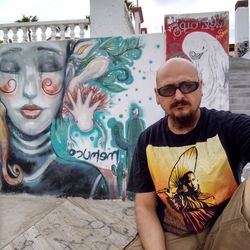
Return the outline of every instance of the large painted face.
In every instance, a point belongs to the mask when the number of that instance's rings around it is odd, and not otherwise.
[[[12,44],[12,46],[1,46],[0,51],[0,99],[7,109],[7,113],[12,122],[19,130],[28,135],[37,135],[42,132],[50,126],[59,109],[61,103],[63,92],[64,71],[66,56],[66,51],[67,41],[61,42],[51,42],[27,44]]]

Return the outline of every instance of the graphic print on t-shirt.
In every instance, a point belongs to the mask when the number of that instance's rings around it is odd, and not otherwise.
[[[179,147],[155,147],[150,144],[147,148],[147,157],[150,171],[157,193],[166,206],[163,226],[170,231],[179,233],[190,232],[196,233],[202,231],[212,219],[216,216],[221,203],[228,199],[237,187],[234,177],[225,152],[219,140],[218,136],[209,139],[205,142],[200,142],[194,145]]]

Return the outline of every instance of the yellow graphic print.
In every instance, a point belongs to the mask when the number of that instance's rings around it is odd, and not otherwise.
[[[227,157],[218,137],[217,135],[207,141],[199,143],[195,145],[182,147],[158,147],[148,146],[147,150],[147,154],[150,172],[156,188],[156,192],[166,205],[164,222],[166,229],[176,233],[197,232],[202,231],[217,214],[220,204],[229,198],[237,186],[230,167]]]

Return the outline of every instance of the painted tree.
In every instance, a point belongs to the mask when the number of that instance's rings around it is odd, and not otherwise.
[[[37,22],[39,20],[37,16],[26,16],[23,14],[22,13],[22,18],[18,20],[14,21],[19,23],[24,22]],[[28,37],[28,41],[31,42],[31,30],[29,27],[27,31]]]

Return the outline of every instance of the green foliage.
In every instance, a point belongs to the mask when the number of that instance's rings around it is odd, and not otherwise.
[[[138,38],[134,37],[129,38],[125,39],[121,37],[112,37],[103,42],[100,46],[100,49],[104,50],[108,55],[110,57],[113,59],[114,64],[118,65],[119,64],[128,64],[129,66],[133,66],[134,60],[139,59],[142,53],[140,43],[139,45],[140,40]]]
[[[72,54],[69,59],[69,63],[75,68],[75,76],[80,75],[91,61],[98,57],[105,57],[109,59],[108,71],[98,78],[88,82],[90,84],[111,92],[116,93],[126,90],[125,85],[131,84],[134,80],[130,69],[134,64],[135,60],[137,60],[141,57],[144,45],[139,37],[132,37],[128,38],[118,37],[110,37],[106,38],[100,38],[98,42],[88,54],[83,58],[79,59],[77,54]]]
[[[140,58],[142,54],[142,49],[143,45],[140,43],[140,39],[137,37],[133,37],[125,39],[121,37],[114,37],[104,40],[100,45],[100,50],[101,54],[110,58],[109,71],[97,80],[98,82],[107,89],[112,92],[120,92],[125,90],[126,88],[118,84],[131,84],[133,81],[133,77],[129,67],[134,66],[134,61]]]
[[[14,21],[16,22],[20,22],[18,23],[23,22],[37,22],[39,20],[37,16],[26,16],[23,14],[22,13],[22,18],[18,20]]]
[[[26,16],[23,14],[22,13],[22,18],[18,20],[14,21],[19,23],[24,22],[37,22],[39,20],[37,16]],[[27,32],[28,37],[28,41],[31,42],[32,38],[31,40],[31,29],[28,29]]]

